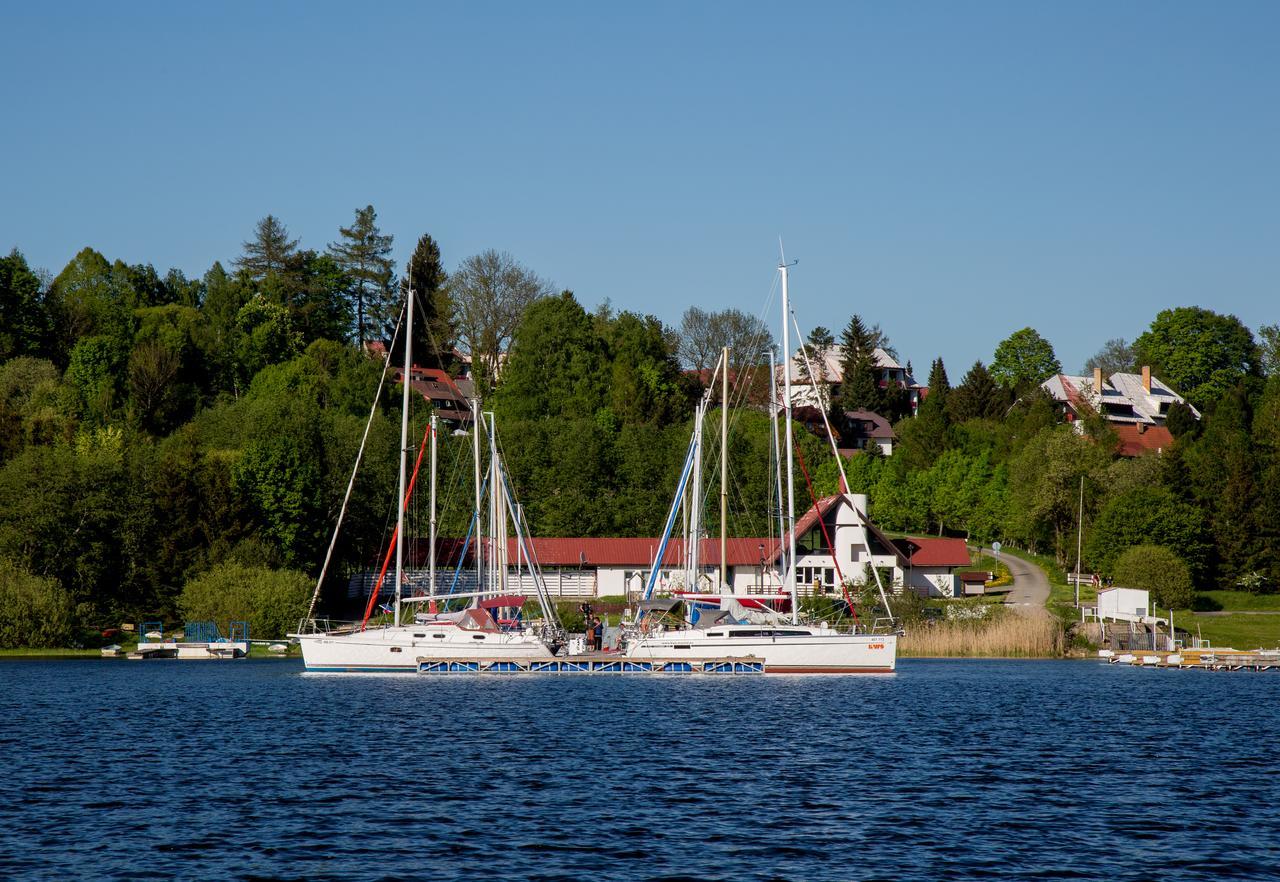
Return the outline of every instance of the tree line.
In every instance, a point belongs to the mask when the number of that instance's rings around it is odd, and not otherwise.
[[[318,571],[383,365],[367,344],[392,338],[403,292],[412,287],[426,325],[414,338],[415,362],[458,372],[467,352],[477,385],[498,416],[503,452],[536,535],[654,536],[660,528],[688,441],[693,411],[721,345],[731,345],[729,532],[761,537],[775,533],[767,361],[774,342],[762,320],[737,310],[689,309],[674,328],[653,316],[603,307],[592,311],[504,252],[488,251],[461,260],[447,273],[437,243],[425,233],[399,273],[371,205],[321,249],[304,248],[273,215],[258,221],[239,254],[195,279],[81,250],[56,276],[31,269],[17,250],[0,260],[0,609],[44,609],[47,620],[97,626],[148,615],[194,615],[213,586],[254,582],[295,600]],[[885,333],[855,314],[841,333],[844,376],[829,405],[838,429],[846,410],[871,409],[891,417],[900,440],[892,458],[861,454],[847,464],[852,489],[870,494],[873,518],[891,529],[997,539],[1073,559],[1080,477],[1085,477],[1085,568],[1106,569],[1133,545],[1166,546],[1184,563],[1197,587],[1240,583],[1264,590],[1280,579],[1275,531],[1280,519],[1280,429],[1274,325],[1253,334],[1232,317],[1184,308],[1164,311],[1133,344],[1110,340],[1096,358],[1108,365],[1147,364],[1205,413],[1169,415],[1177,442],[1160,456],[1120,459],[1101,419],[1077,435],[1036,387],[1059,366],[1050,346],[1032,328],[1017,332],[952,387],[941,359],[934,359],[919,415],[911,414],[909,389],[876,381],[874,350],[894,351]],[[350,573],[369,568],[393,521],[400,399],[387,388],[375,416],[366,458],[326,594],[336,604]],[[442,437],[441,535],[463,536],[470,516],[471,480],[466,438]],[[824,439],[800,430],[798,446],[810,477],[796,476],[798,501],[836,490]],[[718,417],[708,428],[707,499],[718,497]],[[812,353],[835,344],[835,336],[819,327],[808,337]],[[416,438],[428,419],[424,408],[413,415]],[[708,530],[717,531],[718,506],[710,505]]]

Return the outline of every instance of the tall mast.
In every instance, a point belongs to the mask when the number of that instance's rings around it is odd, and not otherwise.
[[[728,477],[727,464],[728,397],[728,375],[729,349],[726,345],[722,350],[723,368],[722,380],[721,459],[720,526],[720,589],[722,593],[726,591],[727,577],[726,551],[727,547],[727,481]]]
[[[487,412],[489,452],[491,466],[490,535],[491,542],[490,553],[490,577],[492,590],[496,593],[505,593],[507,572],[506,523],[506,511],[503,502],[504,496],[502,466],[496,444],[495,412]]]
[[[770,348],[771,404],[771,441],[773,448],[771,470],[775,486],[771,490],[776,508],[772,509],[778,514],[779,545],[778,550],[778,560],[786,559],[783,549],[785,545],[786,525],[782,512],[783,504],[782,473],[782,461],[778,425],[780,409],[777,397],[776,371],[774,358],[776,351]]]
[[[483,534],[481,518],[481,452],[480,441],[481,421],[478,398],[471,398],[473,421],[474,496],[474,504],[476,531],[475,561],[476,567],[476,591],[483,591],[484,556],[483,551]]]
[[[781,276],[783,323],[782,329],[784,385],[784,411],[785,433],[787,518],[789,542],[788,553],[787,586],[791,601],[793,625],[798,622],[798,603],[796,581],[796,548],[793,475],[794,462],[792,418],[791,357],[789,330],[789,318],[790,312],[788,282],[789,266],[784,263],[779,265]]]
[[[430,478],[429,567],[429,595],[436,595],[436,554],[437,532],[437,454],[438,450],[437,437],[437,415],[433,412],[430,418],[430,456],[431,464]]]
[[[403,551],[406,540],[404,526],[408,442],[409,412],[412,360],[413,306],[414,299],[411,278],[407,290],[408,302],[406,316],[405,352],[403,379],[402,412],[402,425],[400,451],[397,529],[395,586],[394,625],[399,627],[400,619],[403,578]]]
[[[698,587],[700,560],[700,540],[702,533],[702,496],[701,492],[702,466],[703,423],[705,418],[706,400],[699,404],[696,413],[695,439],[696,439],[694,466],[691,491],[692,498],[689,521],[690,539],[690,583],[688,590],[697,592]]]

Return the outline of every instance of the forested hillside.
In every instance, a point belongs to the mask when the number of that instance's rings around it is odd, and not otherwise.
[[[678,328],[649,315],[584,307],[505,254],[490,251],[459,261],[448,274],[433,238],[422,235],[407,268],[397,271],[371,205],[318,251],[302,247],[272,215],[259,222],[241,251],[196,279],[117,261],[85,247],[54,276],[32,270],[17,249],[0,260],[0,618],[4,645],[68,642],[77,631],[150,616],[181,617],[222,584],[263,585],[263,605],[297,606],[318,572],[384,363],[361,344],[391,338],[409,279],[429,320],[414,340],[417,363],[459,372],[455,348],[472,354],[477,385],[494,411],[515,485],[536,535],[653,535],[659,530],[688,440],[694,406],[721,344],[732,343],[729,530],[736,535],[771,535],[767,354],[773,341],[759,320],[733,309],[713,314],[692,307]],[[953,389],[941,358],[933,359],[928,394],[914,418],[901,389],[871,383],[866,352],[891,341],[856,315],[842,334],[848,377],[831,411],[838,428],[845,409],[870,408],[897,418],[898,444],[892,458],[862,452],[846,462],[852,491],[869,493],[873,516],[884,528],[992,539],[1074,560],[1083,479],[1084,568],[1112,572],[1134,548],[1162,547],[1186,568],[1188,585],[1269,590],[1280,580],[1280,395],[1275,325],[1253,334],[1232,317],[1190,308],[1163,311],[1133,344],[1109,340],[1095,360],[1110,371],[1148,364],[1205,415],[1170,414],[1176,444],[1156,455],[1122,459],[1104,421],[1090,420],[1083,435],[1064,425],[1037,383],[1060,368],[1044,338],[1028,328],[995,345],[991,365],[974,364]],[[365,464],[336,554],[330,595],[340,596],[348,573],[369,567],[393,522],[400,396],[388,382],[375,417]],[[442,536],[465,533],[471,495],[468,438],[446,435],[441,445]],[[838,479],[824,439],[800,429],[800,452],[816,496],[834,491]],[[718,495],[718,413],[708,419],[707,499]],[[820,327],[809,337],[811,346],[832,345],[835,336]],[[795,488],[801,509],[812,496],[803,472]],[[425,405],[414,412],[415,439],[429,416]],[[711,531],[717,530],[718,505],[708,505]]]

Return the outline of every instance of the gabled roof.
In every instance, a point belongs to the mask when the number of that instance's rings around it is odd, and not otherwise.
[[[809,362],[813,367],[815,372],[822,373],[825,380],[831,383],[839,383],[842,379],[843,346],[836,344],[824,349],[821,355],[811,347],[807,347]],[[792,384],[807,384],[811,381],[804,375],[805,361],[799,349],[790,362]],[[874,351],[876,366],[883,370],[906,370],[889,353],[882,348],[877,347]],[[919,384],[909,374],[904,377],[907,388],[919,388]],[[777,382],[782,383],[784,378],[782,365],[777,368]]]
[[[905,537],[894,541],[910,566],[953,567],[969,566],[971,560],[965,540],[956,538],[916,537]]]
[[[877,413],[866,410],[858,410],[856,411],[845,411],[844,415],[850,427],[850,435],[854,437],[893,440],[896,435],[889,423]]]

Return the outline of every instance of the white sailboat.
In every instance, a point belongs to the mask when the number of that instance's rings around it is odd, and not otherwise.
[[[553,657],[564,641],[564,633],[555,617],[555,609],[535,564],[529,564],[545,619],[527,626],[497,621],[495,604],[520,605],[524,597],[501,597],[506,583],[505,534],[500,543],[502,572],[491,566],[486,590],[484,540],[480,530],[482,497],[480,433],[484,424],[477,400],[472,401],[475,467],[475,513],[477,592],[440,594],[437,590],[435,559],[436,528],[435,511],[437,421],[433,414],[429,427],[431,481],[430,558],[427,593],[407,598],[403,555],[404,517],[409,500],[406,485],[412,344],[413,291],[408,292],[406,309],[401,442],[397,527],[392,540],[395,544],[394,606],[392,623],[368,627],[368,615],[363,622],[331,626],[312,617],[342,518],[341,513],[307,616],[295,637],[299,642],[307,672],[416,672],[419,658],[482,659],[540,659]],[[490,535],[495,538],[509,511],[525,561],[535,560],[527,552],[527,529],[503,471],[490,413],[489,436]],[[403,622],[405,606],[418,610],[465,598],[471,606],[455,612],[416,612]],[[347,490],[348,498],[355,480],[355,470]]]
[[[796,544],[792,473],[793,469],[790,370],[783,371],[786,385],[783,405],[786,455],[787,545],[785,582],[791,605],[790,622],[773,613],[752,613],[755,621],[739,622],[743,608],[732,593],[720,594],[721,610],[715,615],[699,617],[697,627],[691,624],[669,631],[641,611],[623,633],[622,650],[628,657],[661,660],[697,660],[751,657],[763,660],[766,673],[892,673],[896,667],[897,634],[857,633],[837,630],[826,623],[806,624],[799,622],[795,566]],[[686,480],[700,469],[700,427],[696,430],[645,589],[645,606],[654,604],[651,600]],[[784,351],[790,358],[788,267],[784,262],[779,268],[781,273]],[[725,524],[724,474],[722,470],[722,532]],[[696,418],[699,427],[706,404],[705,398]],[[726,589],[722,555],[721,591]],[[694,517],[699,515],[697,501],[693,506]],[[727,357],[721,361],[727,377]],[[726,393],[721,408],[729,407]]]

